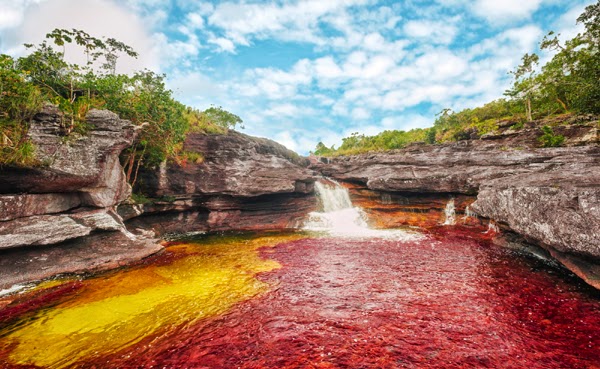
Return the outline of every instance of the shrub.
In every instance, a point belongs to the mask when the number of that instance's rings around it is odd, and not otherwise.
[[[537,140],[541,143],[542,147],[556,147],[560,146],[564,143],[565,137],[562,135],[555,135],[551,127],[547,126],[540,127],[543,133],[543,135]]]

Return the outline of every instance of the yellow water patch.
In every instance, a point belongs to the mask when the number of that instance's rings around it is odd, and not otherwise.
[[[174,261],[165,265],[150,265],[117,272],[84,281],[84,287],[77,295],[53,308],[39,312],[35,318],[10,332],[0,332],[0,347],[11,347],[8,359],[11,364],[58,368],[65,367],[100,354],[108,354],[136,343],[144,338],[196,320],[225,312],[236,303],[250,298],[266,290],[268,286],[256,279],[255,274],[279,268],[279,264],[274,261],[260,258],[256,249],[302,238],[302,234],[263,236],[250,238],[232,237],[208,237],[200,243],[171,246],[168,251],[177,255]]]

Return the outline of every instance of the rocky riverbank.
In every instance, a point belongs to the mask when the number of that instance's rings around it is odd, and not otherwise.
[[[517,233],[523,243],[532,243],[545,249],[568,268],[596,287],[600,288],[600,150],[598,144],[598,122],[592,122],[587,124],[562,127],[561,131],[565,134],[567,147],[553,148],[536,148],[535,132],[526,132],[519,136],[507,132],[479,140],[469,140],[443,145],[414,145],[406,149],[393,152],[331,158],[313,158],[311,167],[330,177],[349,183],[355,201],[370,210],[380,224],[432,225],[443,221],[444,204],[454,198],[456,213],[463,219],[472,212],[476,215],[493,221],[504,231]],[[497,242],[506,243],[501,237]]]
[[[57,274],[106,270],[138,260],[163,250],[158,238],[167,233],[207,231],[278,229],[294,227],[317,204],[312,190],[315,178],[306,167],[307,161],[273,141],[256,138],[234,132],[226,135],[191,134],[185,143],[184,151],[198,153],[203,159],[193,163],[165,163],[155,170],[147,170],[140,173],[137,190],[151,196],[141,203],[132,203],[130,188],[119,160],[120,153],[134,142],[139,128],[107,111],[91,110],[86,119],[90,129],[86,135],[66,134],[62,127],[63,116],[55,107],[48,105],[30,122],[29,137],[36,148],[37,166],[30,168],[0,168],[0,290],[16,284],[49,277]]]
[[[503,231],[495,241],[511,247],[539,246],[589,283],[600,289],[600,149],[598,145],[598,122],[588,117],[554,129],[566,137],[565,146],[557,148],[538,148],[539,127],[529,126],[517,133],[507,125],[494,135],[442,145],[416,144],[399,151],[330,158],[303,158],[275,142],[234,132],[224,135],[189,134],[182,149],[192,160],[164,163],[157,168],[140,170],[135,190],[139,194],[134,202],[119,159],[120,153],[134,142],[139,128],[109,112],[92,110],[86,118],[91,130],[85,135],[66,135],[62,128],[62,114],[54,107],[48,106],[31,121],[29,133],[39,165],[32,168],[2,168],[0,172],[0,289],[57,274],[109,269],[141,259],[162,250],[159,240],[167,235],[194,232],[239,230],[279,230],[298,227],[309,212],[317,208],[313,185],[320,174],[343,182],[350,190],[353,202],[367,211],[375,227],[388,228],[405,225],[435,228],[442,224],[486,224],[491,221]]]

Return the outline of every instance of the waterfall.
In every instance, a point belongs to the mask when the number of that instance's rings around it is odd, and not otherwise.
[[[321,202],[324,213],[328,213],[351,208],[353,207],[348,190],[333,180],[327,180],[328,184],[324,181],[319,181],[315,183],[315,188]]]
[[[463,218],[462,217],[463,223],[465,223],[471,218],[477,218],[478,216],[477,214],[470,209],[470,205],[467,205],[465,209],[465,212]]]
[[[455,203],[454,198],[450,199],[446,205],[444,212],[445,214],[445,220],[443,224],[446,225],[455,225],[456,221],[455,216],[456,216],[455,207]]]
[[[390,238],[402,240],[411,240],[422,239],[421,235],[398,230],[382,230],[372,229],[368,226],[366,213],[361,208],[353,206],[348,190],[337,182],[330,179],[323,179],[315,183],[315,190],[321,205],[322,210],[310,213],[303,227],[306,230],[326,233],[332,236]]]
[[[496,221],[489,219],[488,230],[484,233],[491,234],[497,234],[501,231],[495,222]]]

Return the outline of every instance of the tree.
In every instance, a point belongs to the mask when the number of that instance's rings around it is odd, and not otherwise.
[[[239,124],[242,129],[244,128],[242,124],[243,123],[242,119],[238,116],[225,110],[220,106],[211,106],[211,107],[203,111],[203,113],[209,121],[221,127],[233,129]]]
[[[534,78],[535,68],[539,63],[539,57],[536,53],[532,54],[526,53],[522,58],[522,63],[514,71],[508,72],[514,75],[515,81],[511,90],[505,91],[507,96],[525,98],[526,108],[526,116],[528,121],[532,121],[532,110],[531,103],[532,97],[538,86],[536,79]]]

